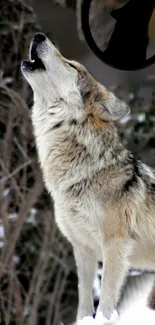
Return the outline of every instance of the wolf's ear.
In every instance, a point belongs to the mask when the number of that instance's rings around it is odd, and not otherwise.
[[[130,113],[130,109],[128,105],[124,102],[120,100],[114,95],[111,92],[111,96],[105,99],[106,98],[102,98],[101,102],[100,100],[97,106],[97,114],[99,115],[100,119],[107,121],[116,121],[122,118]]]

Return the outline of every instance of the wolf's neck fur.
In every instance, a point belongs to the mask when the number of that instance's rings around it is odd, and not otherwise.
[[[50,115],[47,111],[46,114],[40,114],[36,117],[35,108],[32,113],[32,118],[40,162],[42,167],[46,184],[49,183],[49,188],[55,184],[63,183],[63,187],[73,184],[74,182],[78,182],[86,178],[91,179],[95,173],[103,169],[106,169],[111,167],[114,168],[116,164],[121,163],[128,154],[127,150],[123,148],[123,146],[119,138],[117,130],[113,123],[105,123],[102,129],[95,128],[92,122],[88,119],[80,123],[73,119],[67,121],[63,119],[62,114],[55,116]]]

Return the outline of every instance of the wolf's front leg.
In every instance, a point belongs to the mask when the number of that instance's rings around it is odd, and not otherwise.
[[[93,299],[92,294],[92,290],[95,272],[96,271],[97,261],[96,257],[93,251],[89,249],[90,248],[75,246],[74,244],[74,255],[77,267],[78,279],[78,285],[79,303],[78,307],[77,320],[81,319],[85,316],[92,315],[94,312]]]
[[[110,318],[111,314],[116,306],[119,299],[120,291],[126,277],[129,265],[128,263],[128,259],[132,246],[122,238],[113,239],[103,247],[103,270],[101,284],[101,294],[98,308],[96,318],[102,312],[104,317]]]

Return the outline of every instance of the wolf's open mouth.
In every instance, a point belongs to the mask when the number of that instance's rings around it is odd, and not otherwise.
[[[37,48],[38,44],[34,41],[33,41],[30,51],[29,56],[29,60],[24,60],[23,63],[23,67],[32,71],[34,71],[38,69],[43,70],[45,70],[45,66],[42,61],[38,56],[37,52]]]

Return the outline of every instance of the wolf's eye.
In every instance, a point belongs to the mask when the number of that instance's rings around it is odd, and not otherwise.
[[[76,70],[77,70],[75,66],[71,63],[68,62],[68,63],[70,66],[71,67],[75,69]]]

